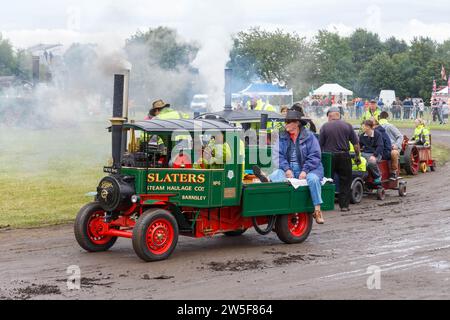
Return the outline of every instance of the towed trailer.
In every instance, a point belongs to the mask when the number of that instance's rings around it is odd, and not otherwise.
[[[314,209],[308,187],[295,188],[288,183],[244,183],[242,179],[243,161],[241,138],[242,129],[219,120],[155,120],[135,122],[128,122],[125,108],[124,75],[116,75],[113,114],[111,121],[113,166],[103,168],[108,175],[99,181],[94,201],[84,206],[78,213],[74,227],[76,240],[83,249],[92,252],[106,251],[111,248],[119,237],[130,238],[135,252],[142,259],[149,262],[167,259],[175,249],[180,235],[198,238],[224,234],[228,236],[237,236],[254,227],[258,233],[265,235],[274,231],[280,240],[289,244],[302,243],[311,233]],[[196,159],[204,152],[210,138],[222,134],[232,153],[221,166],[210,168],[198,168]],[[322,188],[323,205],[322,210],[334,210],[335,184],[325,184]],[[331,173],[331,157],[324,155],[322,160],[327,178]],[[163,147],[151,143],[153,136],[159,136],[164,143]],[[182,136],[183,140],[171,139],[175,136]],[[182,164],[177,160],[180,156],[184,159]]]

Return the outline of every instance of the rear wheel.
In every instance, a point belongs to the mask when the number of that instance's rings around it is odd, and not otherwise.
[[[155,209],[151,209],[144,212],[138,220],[133,230],[132,242],[134,250],[139,257],[145,261],[149,262],[167,259],[171,255],[177,244],[179,233],[179,229],[176,220],[172,214],[166,210],[157,208]]]
[[[96,252],[105,251],[112,247],[116,241],[118,237],[108,236],[102,236],[101,233],[104,232],[107,227],[105,223],[104,224],[105,212],[98,202],[92,202],[81,208],[75,220],[74,229],[75,237],[79,245],[84,249],[90,252]]]
[[[277,235],[280,240],[288,244],[300,243],[306,240],[310,233],[312,229],[312,225],[313,221],[312,214],[308,213],[295,213],[297,214],[282,215],[278,216],[275,225],[275,230]]]
[[[430,165],[430,169],[432,172],[436,171],[436,166],[437,164],[435,160],[433,160],[432,163],[431,167]]]
[[[417,175],[419,171],[420,158],[419,151],[416,146],[408,146],[405,151],[404,155],[405,167],[404,165],[405,170],[408,175]]]
[[[364,190],[363,183],[360,181],[362,180],[355,180],[352,185],[351,192],[351,197],[350,202],[353,204],[357,204],[361,202],[363,196]]]
[[[246,229],[240,229],[242,230],[237,230],[225,232],[224,233],[226,236],[233,237],[239,236],[246,232],[248,230]]]

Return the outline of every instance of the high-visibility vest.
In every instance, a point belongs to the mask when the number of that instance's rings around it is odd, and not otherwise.
[[[427,128],[422,124],[415,128],[414,134],[412,138],[412,140],[419,140],[421,135],[423,135],[425,138],[425,145],[427,145],[427,147],[430,143],[430,132],[428,128]]]
[[[155,119],[166,120],[188,119],[189,119],[189,115],[186,114],[175,110],[169,107],[165,107],[167,108],[163,108],[159,114],[155,117]]]
[[[188,119],[189,117],[188,115],[177,111],[169,107],[167,107],[161,110],[161,112],[153,119],[168,120]],[[189,135],[178,135],[175,137],[175,141],[186,140],[191,140],[191,136]],[[158,143],[159,144],[163,143],[161,138],[160,140],[159,138]]]
[[[357,165],[354,158],[352,158],[352,171],[366,172],[367,168],[367,161],[364,157],[360,156],[361,161],[360,165]],[[349,147],[350,145],[349,152],[351,153],[355,153],[354,147],[352,143],[350,141],[349,143]]]
[[[373,117],[374,118],[375,118],[378,122],[381,111],[377,108],[372,114],[371,110],[367,110],[363,115],[362,117],[362,121],[369,120]]]

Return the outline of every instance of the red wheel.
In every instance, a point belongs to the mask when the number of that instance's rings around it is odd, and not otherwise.
[[[174,230],[171,224],[165,219],[158,219],[151,224],[147,231],[146,237],[148,249],[153,253],[158,255],[163,254],[168,250],[173,242],[174,238]]]
[[[296,243],[300,243],[306,240],[310,233],[312,228],[312,214],[308,213],[295,213],[297,214],[282,215],[278,216],[276,222],[275,226],[275,230],[279,239],[284,242],[289,244]]]
[[[105,215],[105,211],[99,210],[94,212],[89,219],[87,225],[87,233],[92,243],[99,245],[103,245],[109,242],[112,238],[112,236],[103,236],[102,233],[108,229],[104,221]]]
[[[98,202],[92,202],[81,208],[76,218],[74,226],[74,231],[76,239],[80,246],[87,251],[93,252],[106,251],[116,243],[117,237],[107,236],[103,236],[102,233],[108,227],[104,222],[105,213]]]
[[[417,175],[419,171],[420,159],[419,151],[416,146],[408,146],[406,149],[404,154],[405,168],[406,173],[410,175]]]
[[[145,211],[138,220],[133,230],[133,235],[132,239],[133,247],[137,255],[142,259],[147,262],[167,259],[171,254],[175,248],[178,240],[179,230],[176,220],[172,214],[165,210],[156,208]]]

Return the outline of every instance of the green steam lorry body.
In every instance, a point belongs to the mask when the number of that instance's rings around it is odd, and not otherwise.
[[[312,228],[312,214],[314,210],[308,187],[293,188],[289,183],[243,183],[243,162],[245,153],[241,139],[243,130],[226,123],[215,120],[153,120],[128,123],[114,107],[112,135],[113,166],[103,168],[109,175],[103,178],[98,185],[95,200],[81,208],[77,216],[74,227],[76,238],[81,247],[90,252],[105,251],[113,246],[118,237],[131,238],[135,253],[146,262],[167,259],[176,247],[179,235],[195,237],[210,237],[220,233],[229,236],[239,236],[253,226],[259,234],[268,234],[274,230],[280,240],[286,243],[299,243],[305,241]],[[195,165],[198,155],[205,151],[208,139],[222,133],[231,153],[223,164],[212,168]],[[322,189],[323,210],[334,210],[334,184],[325,184]],[[172,140],[173,132],[182,131],[184,141],[201,141],[197,151],[194,143],[183,144]],[[322,155],[326,176],[330,178],[331,160],[329,155]],[[151,145],[150,140],[157,135],[165,145]],[[136,132],[140,132],[140,140],[135,138]]]

